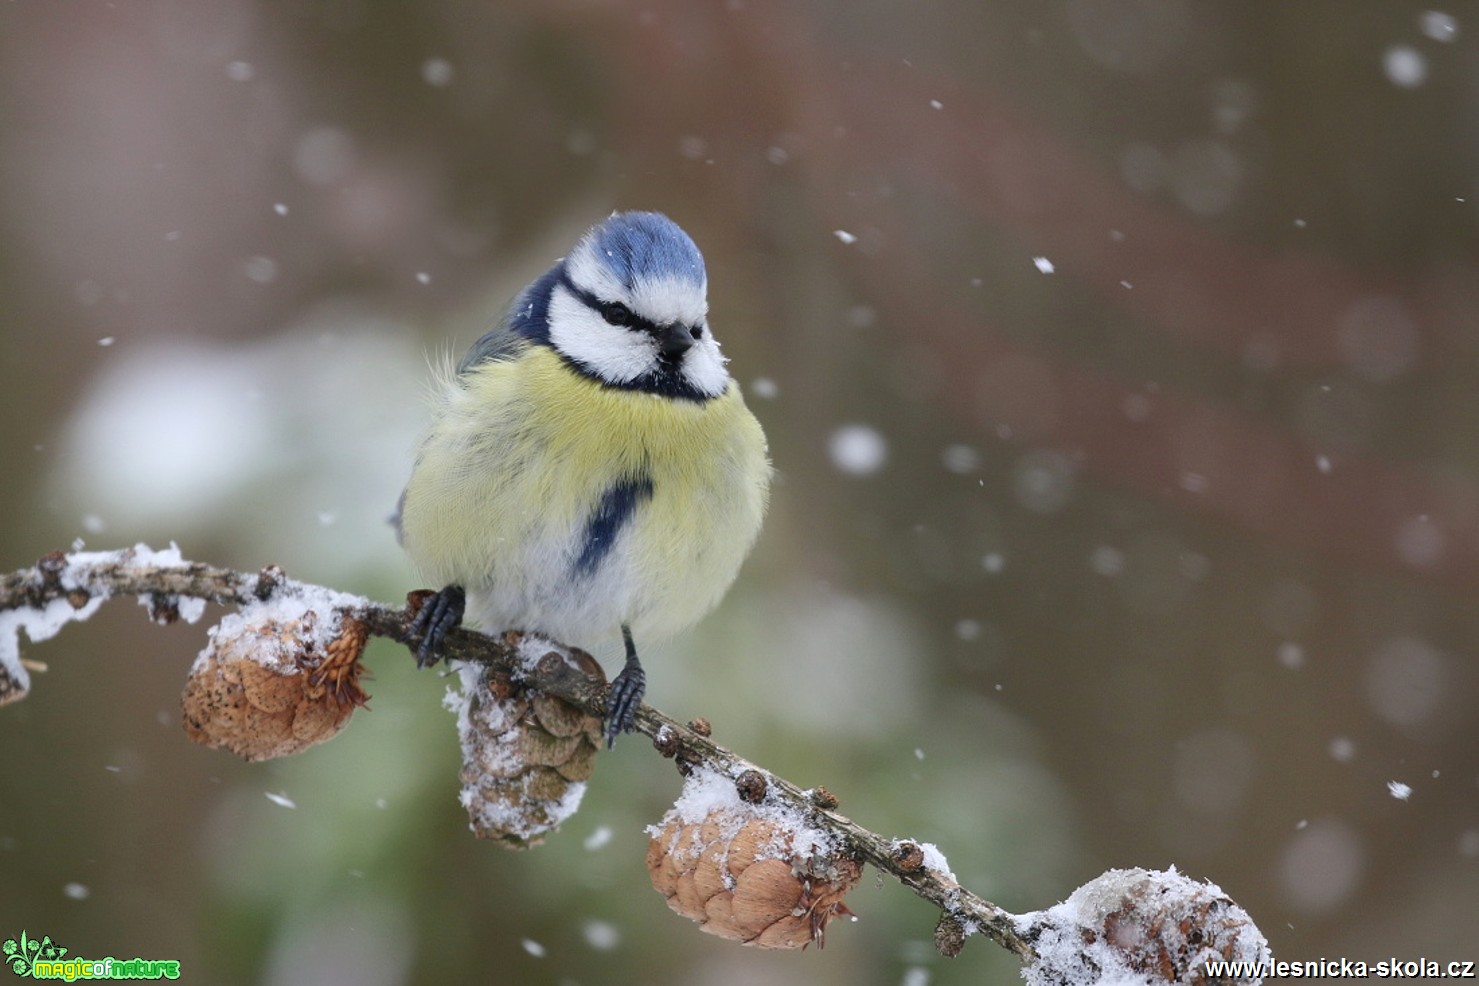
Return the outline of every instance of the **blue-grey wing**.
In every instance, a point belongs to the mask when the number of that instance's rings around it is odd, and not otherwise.
[[[531,343],[548,343],[548,309],[552,293],[563,269],[562,263],[556,265],[522,291],[507,310],[497,326],[477,340],[459,362],[456,369],[459,375],[487,362],[514,359]]]
[[[511,359],[528,346],[528,340],[511,327],[506,318],[503,323],[486,333],[475,342],[457,363],[457,373],[461,375],[486,362]]]

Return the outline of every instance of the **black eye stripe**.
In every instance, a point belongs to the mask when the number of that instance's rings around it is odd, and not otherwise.
[[[661,332],[661,327],[656,323],[639,315],[620,302],[603,302],[598,297],[574,284],[566,273],[562,273],[560,283],[584,305],[601,316],[610,325],[655,334]],[[615,307],[625,312],[626,317],[624,321],[613,321],[608,312]],[[694,326],[689,329],[690,335],[695,339],[703,338],[703,326]]]

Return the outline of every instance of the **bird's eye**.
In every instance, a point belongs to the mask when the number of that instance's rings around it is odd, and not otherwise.
[[[689,332],[692,338],[696,340],[703,338],[703,326],[696,326],[689,329]]]
[[[633,316],[630,310],[623,304],[619,302],[609,302],[602,305],[600,311],[602,316],[607,323],[614,326],[626,326],[631,324]]]

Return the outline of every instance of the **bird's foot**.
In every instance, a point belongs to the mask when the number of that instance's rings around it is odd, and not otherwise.
[[[418,667],[423,668],[435,665],[441,656],[441,649],[447,635],[461,625],[465,609],[465,591],[461,586],[449,585],[427,599],[407,629],[406,642],[421,638],[414,651]]]
[[[606,708],[606,720],[603,732],[608,750],[612,747],[618,734],[634,731],[636,713],[645,693],[645,673],[640,664],[634,658],[629,658],[623,669],[612,682]]]

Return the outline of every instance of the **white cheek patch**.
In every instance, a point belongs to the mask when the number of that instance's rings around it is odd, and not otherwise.
[[[722,355],[718,344],[706,326],[703,338],[692,347],[684,357],[681,374],[685,381],[698,391],[710,397],[717,397],[727,389],[730,378],[725,366],[726,360]]]
[[[602,379],[618,384],[634,381],[649,371],[657,364],[657,341],[644,334],[614,327],[576,298],[564,286],[556,286],[551,296],[548,313],[550,340],[556,350],[587,367]]]

